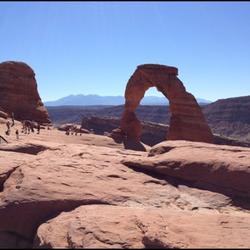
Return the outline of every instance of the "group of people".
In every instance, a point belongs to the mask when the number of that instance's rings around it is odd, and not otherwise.
[[[7,135],[10,135],[10,127],[13,127],[15,124],[14,118],[14,114],[13,111],[11,115],[12,125],[8,119],[6,123],[7,129],[8,130],[4,133]]]
[[[82,135],[81,129],[76,129],[78,128],[72,127],[70,128],[69,126],[67,129],[66,127],[65,134],[67,135],[71,135],[69,134],[74,135],[76,135],[77,137],[78,133],[81,137]],[[94,130],[92,129],[90,129],[90,133],[93,134],[94,134]]]
[[[65,134],[67,135],[71,135],[69,134],[74,135],[75,133],[76,137],[78,133],[79,133],[81,137],[82,133],[80,133],[74,128],[67,128]]]
[[[22,122],[22,133],[26,134],[30,134],[30,132],[34,133],[35,132],[34,130],[35,126],[34,122],[27,120],[23,121]],[[36,128],[37,130],[37,134],[41,133],[40,132],[40,125],[38,122]]]
[[[40,134],[40,125],[38,122],[36,126],[35,123],[35,122],[27,120],[23,120],[25,121],[22,121],[22,128],[21,132],[25,134],[30,134],[30,132],[34,133],[35,132],[34,130],[35,126],[37,130],[37,134]],[[12,123],[12,125],[8,119],[6,122],[7,130],[5,132],[6,135],[9,136],[11,132],[11,127],[14,127],[15,123],[14,116],[13,112],[11,116]],[[19,138],[19,130],[17,129],[15,131],[17,141]]]

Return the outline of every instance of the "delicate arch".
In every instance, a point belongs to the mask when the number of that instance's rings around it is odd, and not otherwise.
[[[178,69],[174,67],[169,67],[164,65],[150,64],[139,65],[127,83],[125,94],[125,109],[121,119],[121,132],[125,134],[129,138],[139,141],[141,134],[141,125],[135,114],[136,109],[148,88],[155,87],[169,100],[171,114],[169,131],[166,139],[173,140],[186,140],[213,143],[213,135],[206,121],[201,109],[193,95],[187,92],[182,82],[178,78]]]

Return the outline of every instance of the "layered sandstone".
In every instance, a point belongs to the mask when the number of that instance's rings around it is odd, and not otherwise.
[[[138,142],[140,140],[142,128],[140,122],[136,116],[135,111],[148,88],[155,87],[160,91],[168,98],[171,112],[170,125],[169,131],[167,137],[168,140],[184,140],[206,142],[213,143],[213,135],[196,100],[193,95],[187,92],[182,82],[177,78],[178,72],[177,68],[162,65],[148,64],[138,66],[136,70],[130,78],[127,84],[125,92],[125,110],[121,119],[121,129],[127,137]]]
[[[220,146],[211,147],[207,144],[191,142],[185,144],[181,141],[166,145],[160,145],[152,149],[150,153],[125,150],[118,145],[112,144],[112,139],[102,136],[84,134],[80,137],[65,136],[63,132],[44,130],[37,139],[33,134],[28,141],[23,135],[20,142],[0,146],[1,157],[0,184],[0,247],[48,247],[79,248],[124,247],[129,248],[144,247],[247,247],[250,243],[250,219],[247,200],[249,196],[249,184],[244,180],[249,178],[249,149]],[[55,142],[57,134],[59,139],[72,139],[71,143]],[[214,178],[217,185],[215,191],[208,181]],[[156,163],[149,169],[144,168],[149,162]],[[199,178],[204,185],[200,188],[195,178]],[[229,189],[229,195],[223,189]],[[90,145],[94,140],[96,145]],[[236,192],[241,198],[237,199]],[[214,155],[219,156],[213,160]],[[208,171],[211,175],[206,177]],[[79,140],[86,143],[80,144]]]
[[[10,61],[6,62],[0,63],[0,106],[10,117],[13,111],[15,119],[20,120],[32,120],[43,123],[50,123],[48,113],[45,107],[42,102],[38,92],[36,80],[34,71],[26,64],[22,62],[17,62]]]
[[[250,247],[249,185],[249,174],[250,149],[240,147],[222,146],[204,143],[178,141],[164,142],[154,147],[148,152],[141,152],[124,149],[121,144],[114,143],[110,137],[90,134],[66,136],[64,132],[56,129],[41,130],[40,134],[21,135],[18,141],[12,132],[9,137],[9,144],[0,144],[0,247],[22,247],[107,248],[129,248],[144,247],[148,248],[185,247]],[[6,126],[0,123],[0,133]],[[21,125],[15,124],[14,128]]]

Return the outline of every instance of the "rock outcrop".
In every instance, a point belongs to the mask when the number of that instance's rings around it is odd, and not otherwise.
[[[58,129],[58,130],[63,131],[68,131],[74,133],[72,132],[77,133],[85,133],[89,134],[91,132],[88,130],[83,128],[78,125],[74,124],[70,124],[71,123],[67,124],[64,124],[59,126]]]
[[[248,242],[247,238],[250,234],[246,229],[239,227],[244,225],[248,228],[247,223],[250,223],[250,216],[240,216],[222,215],[210,211],[196,213],[185,211],[180,212],[173,209],[152,208],[131,207],[96,205],[91,206],[82,206],[70,212],[62,213],[57,217],[45,223],[38,228],[34,246],[36,247],[69,248],[94,248],[101,249],[115,248],[122,249],[160,249],[203,248],[227,248],[248,246]]]
[[[182,82],[177,77],[178,72],[177,68],[162,65],[147,64],[138,66],[136,70],[130,78],[127,84],[125,92],[125,110],[121,119],[121,131],[129,138],[136,141],[139,141],[141,136],[141,125],[135,114],[135,111],[144,95],[146,90],[155,86],[169,101],[171,114],[169,131],[167,137],[168,140],[184,140],[206,142],[213,143],[213,136],[201,110],[201,109],[193,95],[187,92]]]
[[[122,247],[126,248],[145,247],[149,248],[186,247],[248,247],[250,243],[249,186],[249,149],[237,147],[219,146],[204,143],[176,141],[156,146],[149,152],[137,152],[123,149],[110,138],[91,134],[85,134],[81,136],[67,136],[57,130],[44,130],[38,135],[23,136],[19,141],[0,145],[0,247],[46,247],[81,248]],[[66,143],[70,138],[72,142]],[[82,140],[83,144],[76,140]]]
[[[26,64],[22,62],[17,62],[9,61],[7,62],[0,63],[0,107],[10,116],[13,111],[15,119],[20,120],[33,120],[42,123],[50,123],[48,113],[45,107],[42,102],[37,89],[37,85],[34,71]]]
[[[158,173],[162,176],[169,176],[181,179],[192,185],[197,187],[220,192],[231,196],[238,195],[244,197],[250,198],[250,184],[249,180],[250,176],[250,148],[234,147],[217,145],[200,143],[194,143],[186,141],[166,141],[152,147],[147,157],[141,158],[134,161],[124,161],[125,165],[138,169],[146,171]]]

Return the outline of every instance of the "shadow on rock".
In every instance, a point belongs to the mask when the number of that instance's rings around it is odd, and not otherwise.
[[[138,141],[131,139],[127,139],[123,141],[124,147],[126,149],[128,149],[138,151],[147,151],[144,145],[139,141]]]

